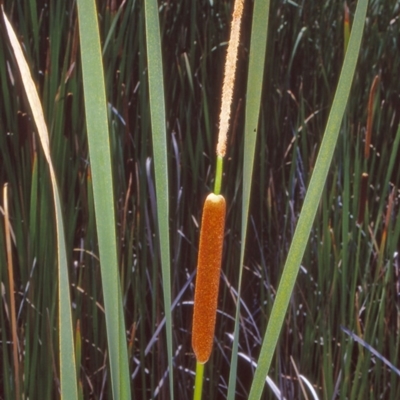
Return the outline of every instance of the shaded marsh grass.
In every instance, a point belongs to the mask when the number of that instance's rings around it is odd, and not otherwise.
[[[399,341],[399,199],[400,173],[398,168],[399,112],[399,11],[393,1],[371,1],[358,68],[336,152],[270,372],[270,376],[288,399],[300,397],[300,389],[294,366],[314,385],[320,398],[400,398],[399,376],[341,330],[340,324],[351,330],[398,367]],[[331,104],[343,56],[343,4],[305,2],[302,7],[272,1],[267,68],[257,150],[243,282],[239,351],[256,361],[271,307]],[[103,52],[114,164],[117,235],[125,320],[131,343],[130,371],[134,398],[168,397],[165,374],[168,362],[165,347],[162,296],[159,263],[160,256],[155,237],[156,215],[147,86],[143,8],[140,3],[127,1],[120,12],[105,1],[99,8],[101,37],[110,41]],[[184,399],[192,396],[195,359],[191,353],[190,336],[193,292],[193,271],[196,264],[201,204],[213,183],[218,105],[232,2],[175,2],[160,4],[166,91],[171,213],[170,230],[171,247],[174,338],[175,389]],[[76,17],[72,2],[39,3],[25,1],[6,4],[6,12],[19,33],[44,106],[63,201],[74,319],[80,321],[82,348],[79,374],[85,398],[111,398],[103,303],[94,220],[94,205],[85,131]],[[9,183],[11,224],[15,237],[13,243],[15,292],[19,343],[22,349],[23,391],[27,397],[49,399],[57,395],[57,310],[56,244],[53,223],[50,217],[51,191],[43,157],[38,146],[15,72],[13,60],[3,34],[0,43],[0,161],[0,184]],[[225,163],[225,197],[229,200],[214,352],[207,366],[203,392],[210,398],[225,398],[229,368],[240,240],[240,216],[243,134],[240,101],[245,92],[245,78],[234,99],[233,116],[238,115]],[[2,296],[0,319],[3,398],[14,398],[11,332],[8,301]],[[381,79],[375,98],[371,158],[363,159],[369,89],[376,73]],[[239,356],[237,398],[247,398],[254,367],[244,358]],[[246,74],[251,5],[246,1],[238,74]],[[362,224],[357,226],[361,173],[369,173],[366,210]],[[1,267],[0,278],[7,297],[10,292],[6,270]],[[394,193],[391,214],[387,212],[390,194]],[[0,265],[6,265],[5,252],[0,250]],[[3,222],[0,229],[0,243],[5,243]],[[264,398],[273,398],[267,388]],[[45,378],[37,372],[46,371]]]

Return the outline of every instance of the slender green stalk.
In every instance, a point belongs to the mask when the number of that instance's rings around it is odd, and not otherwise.
[[[20,367],[18,351],[18,341],[16,315],[14,286],[15,288],[14,273],[11,242],[10,221],[8,194],[8,184],[5,184],[3,188],[3,205],[5,220],[5,228],[7,261],[7,265],[9,281],[9,299],[10,305],[12,334],[13,348],[14,375],[15,391],[15,397],[19,400],[21,395],[20,374]]]
[[[193,400],[201,400],[202,398],[203,379],[204,375],[204,368],[205,364],[198,362],[196,362],[196,370],[195,387]]]
[[[214,188],[214,192],[216,195],[220,194],[222,181],[223,167],[223,157],[219,156],[217,156],[216,167],[215,183]]]

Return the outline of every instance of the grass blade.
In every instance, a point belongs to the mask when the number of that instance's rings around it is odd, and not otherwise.
[[[64,231],[61,202],[59,194],[54,170],[50,154],[49,141],[49,136],[38,94],[27,63],[24,57],[21,47],[11,26],[6,16],[2,10],[7,31],[18,65],[21,75],[23,84],[38,132],[43,150],[49,167],[51,179],[56,221],[57,236],[58,274],[59,302],[58,303],[59,320],[60,362],[60,374],[61,398],[77,399],[77,389],[74,346],[71,308],[70,289]]]
[[[169,210],[168,177],[167,146],[165,118],[165,103],[161,47],[159,18],[158,13],[158,4],[156,0],[147,0],[145,4],[146,38],[148,65],[150,108],[155,175],[157,206],[157,214],[160,243],[162,271],[164,306],[166,321],[168,361],[169,367],[170,398],[174,398],[173,393],[173,364],[172,331],[171,298],[170,267],[170,250],[168,214]]]
[[[131,398],[127,347],[122,305],[122,300],[117,259],[117,248],[115,226],[115,219],[110,142],[108,129],[107,110],[102,59],[95,1],[81,0],[77,2],[78,10],[83,79],[86,119],[93,186],[96,221],[99,249],[107,331],[107,336],[113,397],[117,399],[126,399]]]
[[[246,240],[251,188],[255,153],[255,150],[263,84],[261,84],[264,73],[270,4],[270,0],[256,0],[254,3],[250,51],[249,68],[247,86],[247,97],[245,121],[245,138],[244,159],[243,182],[243,201],[242,206],[241,241],[240,266],[238,288],[238,298],[240,298],[245,246]],[[237,363],[238,353],[240,301],[238,300],[236,310],[234,336],[229,380],[228,399],[234,399],[235,395],[235,384],[237,380]]]
[[[319,153],[294,235],[271,314],[266,333],[264,337],[258,364],[252,385],[249,398],[253,400],[261,397],[264,386],[265,378],[268,372],[292,292],[319,203],[335,148],[342,120],[348,99],[360,48],[365,21],[368,2],[367,0],[360,0],[358,3],[349,43],[334,99]]]

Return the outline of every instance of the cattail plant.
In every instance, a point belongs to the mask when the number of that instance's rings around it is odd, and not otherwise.
[[[373,108],[375,97],[376,92],[379,82],[379,75],[376,75],[371,86],[370,92],[369,95],[368,108],[367,121],[366,134],[365,143],[364,156],[366,160],[368,160],[370,155],[370,147],[372,134],[373,116]]]
[[[373,108],[376,90],[378,86],[379,82],[379,75],[376,75],[371,86],[369,97],[367,113],[367,121],[365,142],[364,151],[364,159],[366,164],[370,156],[371,139],[372,135],[373,115]],[[359,205],[359,209],[357,221],[357,225],[361,225],[364,219],[364,217],[367,200],[368,183],[369,173],[363,172],[361,176],[361,185]]]
[[[235,77],[237,55],[240,33],[240,24],[243,11],[243,0],[236,0],[233,11],[230,40],[229,41],[225,66],[219,126],[218,142],[216,151],[217,162],[214,192],[208,195],[204,203],[200,237],[194,305],[192,333],[192,345],[197,361],[194,399],[201,399],[204,365],[211,355],[215,326],[223,243],[226,207],[225,198],[220,194],[222,175],[223,159],[226,153],[226,147]]]

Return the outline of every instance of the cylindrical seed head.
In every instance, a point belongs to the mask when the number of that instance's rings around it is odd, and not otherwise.
[[[203,209],[202,223],[201,227],[196,280],[192,334],[192,346],[198,362],[203,363],[207,362],[210,356],[212,348],[215,326],[218,294],[222,254],[223,244],[226,204],[224,196],[211,193],[206,199]]]

